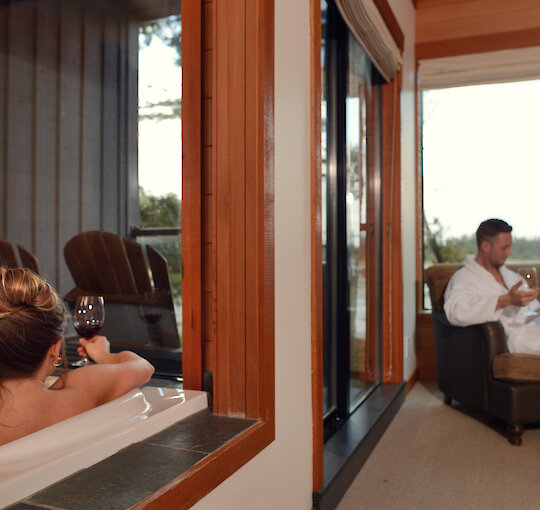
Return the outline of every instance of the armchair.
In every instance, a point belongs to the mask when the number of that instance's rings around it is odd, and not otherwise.
[[[525,424],[540,423],[540,356],[508,353],[504,331],[500,322],[492,322],[464,327],[455,327],[448,322],[443,307],[444,291],[451,276],[460,266],[456,264],[437,264],[427,269],[425,273],[433,308],[432,312],[438,385],[444,396],[444,404],[451,405],[452,399],[484,411],[506,423],[509,441],[516,446],[521,444]]]

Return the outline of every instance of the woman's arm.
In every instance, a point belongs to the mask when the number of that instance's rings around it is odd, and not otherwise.
[[[78,348],[80,355],[86,354],[97,363],[66,372],[61,378],[63,383],[63,389],[73,389],[80,393],[82,399],[86,401],[91,408],[110,401],[123,395],[133,388],[146,383],[154,372],[154,367],[147,361],[131,351],[125,351],[118,353],[110,353],[110,344],[104,336],[96,336],[89,340],[80,339],[81,347]]]

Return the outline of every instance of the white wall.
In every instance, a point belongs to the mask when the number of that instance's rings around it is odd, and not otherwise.
[[[402,178],[401,182],[402,216],[403,276],[403,303],[404,379],[408,380],[417,366],[414,346],[416,315],[416,289],[415,284],[416,262],[416,249],[415,240],[416,226],[415,205],[416,201],[415,122],[415,75],[416,71],[414,50],[415,30],[415,13],[412,0],[388,0],[405,36],[405,45],[403,57],[403,79],[401,97],[401,148]]]
[[[309,72],[309,0],[275,0],[275,312],[276,384],[276,440],[262,452],[192,508],[196,510],[274,510],[280,508],[290,510],[306,510],[311,508],[312,476],[311,355],[310,296],[310,155],[309,138],[310,131],[309,104],[310,89]]]

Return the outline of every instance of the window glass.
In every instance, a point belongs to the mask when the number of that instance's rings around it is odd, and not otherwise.
[[[380,77],[366,53],[347,28],[334,1],[323,1],[321,5],[322,17],[322,55],[321,160],[323,287],[323,405],[326,439],[343,423],[380,381],[380,336],[378,306],[380,294],[380,190],[376,184],[380,181]]]
[[[540,261],[540,230],[535,209],[536,195],[540,183],[539,160],[537,148],[540,129],[540,80],[523,82],[490,84],[425,91],[422,96],[423,130],[422,140],[424,235],[424,268],[439,262],[461,263],[467,253],[476,253],[474,234],[481,221],[490,218],[502,218],[514,227],[511,262]],[[424,307],[431,308],[429,293],[424,291]]]
[[[181,104],[182,88],[180,3],[178,3],[178,14],[141,23],[139,27],[138,108],[138,163],[140,226],[144,232],[137,238],[140,243],[153,245],[167,259],[177,325],[181,335],[181,244],[178,230],[156,235],[143,229],[174,227],[181,228],[182,166],[182,141]]]

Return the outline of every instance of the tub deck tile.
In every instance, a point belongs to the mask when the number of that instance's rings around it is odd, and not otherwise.
[[[158,445],[195,451],[209,454],[221,447],[237,435],[253,425],[258,421],[238,418],[225,417],[212,414],[209,409],[200,411],[145,440],[145,442]]]
[[[125,510],[152,494],[163,486],[165,481],[171,480],[201,460],[206,454],[188,451],[180,451],[141,442],[130,446],[105,460],[73,475],[28,498],[27,502],[48,505],[67,510],[94,510],[105,507],[109,510]]]

